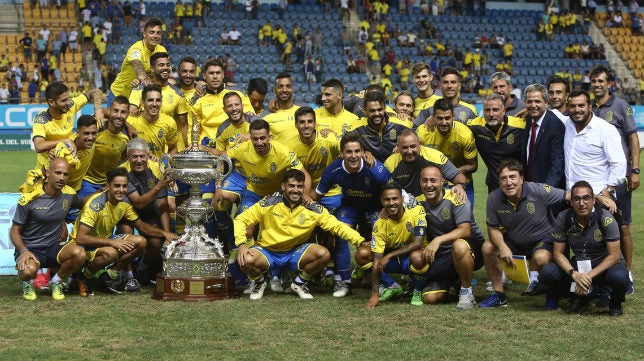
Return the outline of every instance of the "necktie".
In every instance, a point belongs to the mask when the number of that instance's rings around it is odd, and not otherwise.
[[[529,153],[528,166],[532,165],[531,164],[534,159],[534,151],[538,125],[537,126],[537,122],[533,121],[531,127],[531,133],[529,145]]]

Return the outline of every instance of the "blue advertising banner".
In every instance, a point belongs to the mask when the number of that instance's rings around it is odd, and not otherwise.
[[[0,275],[14,275],[18,273],[15,269],[14,252],[14,247],[9,237],[9,233],[11,226],[18,199],[20,198],[20,193],[0,193]]]
[[[19,130],[32,129],[33,125],[32,121],[35,115],[42,111],[47,109],[47,104],[16,104],[14,105],[0,105],[0,130]],[[76,119],[84,114],[90,115],[94,114],[93,105],[85,105],[77,115]]]

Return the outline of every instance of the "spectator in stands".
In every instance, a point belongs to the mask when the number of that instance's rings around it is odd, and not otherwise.
[[[29,84],[28,89],[29,104],[30,103],[34,103],[35,101],[35,97],[37,90],[38,86],[37,82],[36,82],[32,80]]]
[[[237,30],[235,26],[232,26],[232,28],[229,32],[228,35],[229,41],[231,45],[239,45],[240,43],[241,33]]]
[[[234,71],[236,70],[237,66],[236,62],[235,61],[230,54],[225,54],[225,70],[224,74],[225,78],[224,82],[234,82]]]
[[[7,87],[7,83],[3,82],[0,87],[0,104],[8,104],[10,96],[11,96],[8,88]]]
[[[631,28],[632,35],[642,35],[642,27],[644,23],[644,20],[641,15],[637,15],[637,16],[630,18],[632,19],[632,23]]]
[[[25,62],[29,63],[32,59],[32,52],[33,40],[31,36],[30,36],[28,32],[25,32],[24,37],[19,40],[19,44],[23,46],[22,47]]]
[[[0,57],[0,72],[7,72],[9,69],[9,62],[7,57],[5,54],[1,54]]]
[[[45,57],[47,49],[47,41],[43,38],[42,34],[39,34],[39,38],[36,42],[37,58],[36,62],[40,62],[43,57]]]
[[[623,17],[622,16],[620,12],[615,12],[612,18],[611,23],[611,27],[624,27]]]

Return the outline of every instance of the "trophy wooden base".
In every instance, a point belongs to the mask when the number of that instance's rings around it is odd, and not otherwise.
[[[152,296],[154,299],[166,301],[210,301],[228,299],[237,296],[234,285],[234,281],[231,277],[219,278],[209,278],[191,277],[187,278],[181,277],[165,277],[159,274],[156,279],[157,281],[157,286]]]

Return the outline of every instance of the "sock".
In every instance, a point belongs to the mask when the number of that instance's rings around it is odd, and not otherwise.
[[[59,276],[57,272],[51,279],[51,282],[61,282],[62,280]]]
[[[324,277],[327,278],[325,277],[330,277],[334,276],[334,273],[332,269],[330,268],[326,268],[325,270]]]
[[[537,271],[530,271],[530,282],[537,282],[539,277],[539,272]]]
[[[389,285],[391,286],[387,286],[385,287],[389,288],[393,289],[398,288],[400,287],[398,283],[394,281],[393,284]]]
[[[340,238],[336,238],[335,247],[335,252],[336,256],[335,261],[335,272],[340,275],[341,281],[349,283],[351,280],[351,269],[350,271],[351,254],[349,245],[347,241]]]
[[[381,272],[380,279],[381,283],[383,283],[386,288],[394,288],[398,287],[398,285],[396,281],[390,276],[387,273],[383,272],[382,274]]]
[[[314,277],[306,272],[305,271],[301,271],[299,275],[296,277],[295,282],[300,284],[308,282],[313,280]]]
[[[633,278],[632,273],[633,272],[629,271],[629,278],[630,282],[633,282]]]
[[[472,287],[468,287],[468,288],[461,287],[460,290],[461,293],[472,294]]]
[[[134,277],[133,272],[131,269],[128,271],[127,272],[127,276],[128,278],[132,278]]]
[[[507,283],[507,279],[505,274],[503,271],[502,276],[502,283],[505,284]]]

